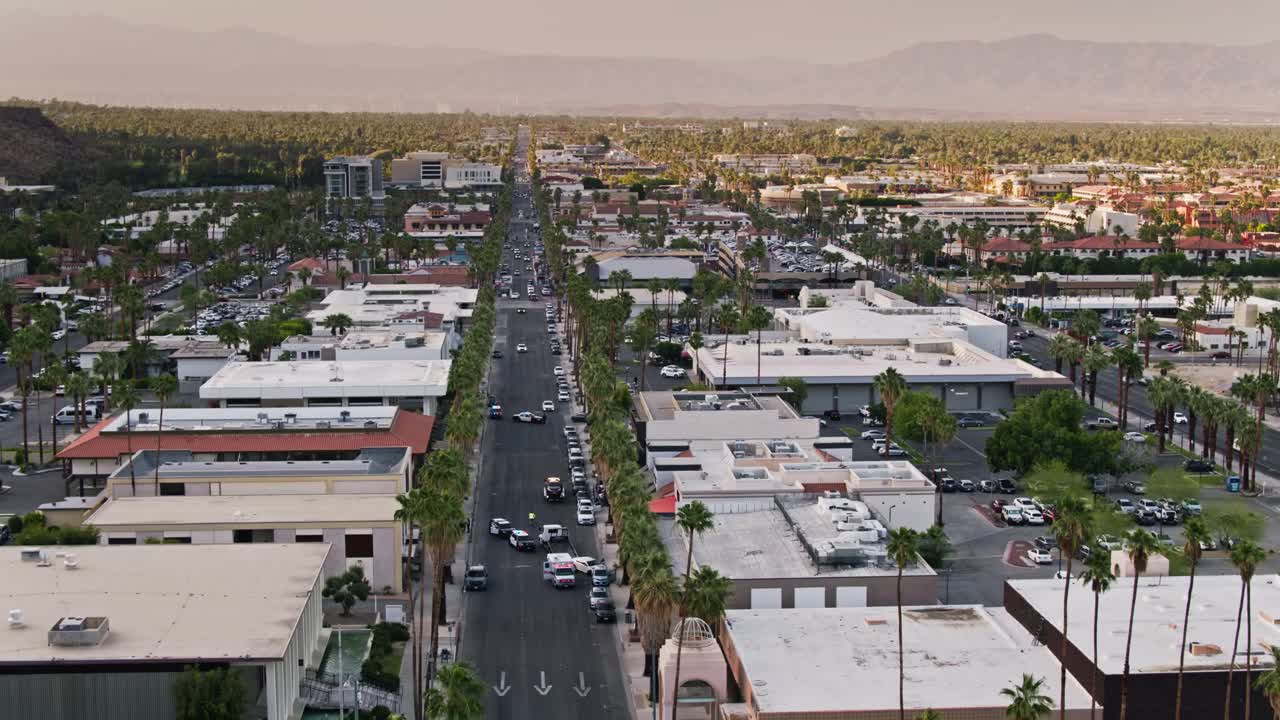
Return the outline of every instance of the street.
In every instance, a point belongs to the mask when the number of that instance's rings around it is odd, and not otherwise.
[[[581,574],[573,590],[558,590],[543,580],[541,566],[546,550],[518,553],[504,538],[487,535],[490,518],[501,517],[536,536],[542,524],[557,523],[569,529],[570,547],[558,546],[554,550],[600,557],[593,527],[576,525],[573,499],[551,505],[542,499],[542,481],[552,475],[568,481],[567,449],[562,431],[572,406],[561,402],[544,424],[513,423],[512,415],[527,410],[539,413],[542,401],[556,398],[553,365],[568,367],[568,356],[552,356],[543,317],[543,300],[518,299],[499,299],[494,345],[504,356],[491,362],[488,390],[503,407],[503,419],[490,419],[481,446],[474,522],[467,564],[484,564],[489,571],[489,590],[467,594],[461,629],[461,656],[472,663],[490,691],[485,701],[487,719],[538,720],[545,718],[614,718],[627,716],[615,625],[598,625],[588,609],[589,581]],[[531,223],[515,220],[521,210],[532,216],[527,182],[520,182],[508,235],[513,247],[532,238]],[[527,354],[514,351],[519,342],[528,345]],[[524,158],[524,149],[517,149],[516,159]],[[526,307],[527,313],[517,314],[516,307]]]

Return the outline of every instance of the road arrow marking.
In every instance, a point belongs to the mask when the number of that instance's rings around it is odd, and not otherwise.
[[[581,697],[585,697],[589,694],[591,687],[587,686],[585,682],[584,672],[579,672],[579,685],[573,688],[578,694]]]
[[[547,684],[545,680],[545,672],[540,670],[540,685],[533,686],[536,691],[542,696],[546,696],[552,688],[552,686]]]
[[[500,680],[499,685],[491,686],[495,692],[500,697],[502,697],[511,690],[511,686],[506,685],[505,671],[500,673]]]

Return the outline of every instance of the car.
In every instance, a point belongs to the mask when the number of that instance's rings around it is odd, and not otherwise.
[[[526,314],[526,308],[520,307],[521,308],[517,308],[516,313],[519,314]]]
[[[1009,504],[1002,507],[1001,511],[1001,516],[1006,523],[1014,525],[1022,525],[1025,521],[1025,517],[1021,509],[1015,505]]]
[[[571,414],[570,419],[572,422],[579,423],[583,423],[587,422],[587,414],[579,412]]]
[[[980,491],[988,493],[994,493],[998,491],[998,485],[995,480],[988,479],[979,481],[978,486]]]
[[[1146,491],[1144,483],[1137,480],[1131,480],[1124,483],[1124,488],[1133,495],[1145,495]]]
[[[1203,551],[1212,551],[1217,550],[1218,546],[1216,540],[1209,536],[1200,542],[1200,549]]]
[[[1095,545],[1107,551],[1119,550],[1123,548],[1123,543],[1115,536],[1107,534],[1103,534],[1098,536],[1094,542]]]
[[[1133,514],[1135,522],[1139,525],[1147,526],[1156,524],[1156,516],[1152,511],[1142,508],[1136,508]]]
[[[520,423],[543,424],[546,422],[546,416],[528,411],[524,411],[513,416],[513,421]]]
[[[871,429],[873,430],[866,430],[861,432],[860,437],[865,440],[879,440],[883,439],[887,436],[883,430]]]
[[[998,481],[998,491],[1003,494],[1014,494],[1017,490],[1016,484],[1011,479],[1003,478]]]
[[[1032,525],[1043,525],[1046,521],[1044,514],[1039,510],[1033,507],[1029,508],[1023,506],[1022,510],[1022,514],[1026,523]]]
[[[953,478],[947,477],[941,478],[940,485],[939,485],[942,492],[946,493],[955,492],[958,490],[958,484]]]
[[[598,564],[602,561],[592,556],[576,556],[571,559],[575,572],[586,574],[590,574],[591,568]]]
[[[569,392],[566,390],[560,390],[557,395],[557,402],[570,402],[571,398]]]
[[[1136,512],[1136,507],[1130,499],[1126,498],[1119,498],[1115,500],[1116,509],[1123,514],[1132,515]]]
[[[1038,548],[1045,550],[1051,550],[1058,546],[1054,537],[1041,535],[1043,536],[1037,536],[1033,541],[1033,545]]]
[[[976,484],[972,480],[966,479],[958,480],[959,488],[962,492],[974,492],[976,489]]]
[[[52,331],[51,336],[52,340],[56,341],[61,340],[65,337],[67,333],[66,330],[60,329]]]
[[[492,518],[489,525],[489,534],[493,536],[506,536],[511,534],[512,530],[512,526],[510,522],[504,518]]]
[[[467,568],[464,578],[464,590],[469,591],[483,591],[487,589],[487,581],[488,577],[487,570],[484,565],[474,565]]]
[[[616,608],[611,599],[603,602],[598,603],[591,608],[597,623],[614,623],[617,619]]]
[[[1124,434],[1123,439],[1126,441],[1136,443],[1146,443],[1146,436],[1142,433],[1134,431],[1131,431]]]
[[[1008,350],[1011,352],[1021,352],[1023,349],[1022,343],[1018,340],[1014,340],[1008,342]]]
[[[562,355],[562,351],[559,345],[552,345],[550,352],[551,355],[559,356]]]
[[[1202,512],[1202,508],[1200,502],[1195,499],[1186,499],[1181,502],[1181,509],[1184,514],[1191,516],[1199,516]]]
[[[681,378],[685,376],[685,371],[680,367],[672,365],[667,365],[660,369],[660,376],[668,378]]]
[[[1106,417],[1100,417],[1089,420],[1086,424],[1086,427],[1091,430],[1102,429],[1116,429],[1119,427],[1119,423],[1114,419]]]
[[[508,541],[510,545],[518,551],[525,552],[532,552],[536,550],[537,544],[530,535],[526,531],[512,529],[508,535]]]
[[[1210,353],[1210,357],[1213,359],[1230,359],[1231,353],[1224,350],[1221,350]]]
[[[1039,505],[1032,499],[1028,497],[1018,497],[1013,500],[1012,504],[1024,509],[1039,509]]]
[[[590,591],[589,598],[589,608],[594,611],[597,606],[607,602],[611,602],[608,587],[593,586]]]
[[[1039,565],[1051,564],[1053,561],[1053,556],[1051,552],[1038,548],[1033,548],[1027,551],[1027,558],[1035,563]]]
[[[586,526],[595,525],[596,519],[594,509],[589,505],[590,501],[588,499],[588,506],[579,505],[576,515],[576,520],[577,524]]]
[[[1155,422],[1148,422],[1143,424],[1142,428],[1143,432],[1151,433],[1156,431],[1157,426]]]
[[[491,351],[491,359],[499,359],[503,358],[503,354],[501,350],[496,348]]]
[[[503,417],[501,405],[491,404],[488,409],[488,417],[492,419],[500,419]]]
[[[1206,460],[1193,458],[1186,461],[1184,467],[1185,471],[1199,473],[1208,473],[1214,471],[1214,464]]]
[[[1188,416],[1182,412],[1176,410],[1173,414],[1173,420],[1174,424],[1187,424],[1189,421]]]
[[[527,353],[528,349],[525,344],[521,343],[516,346],[517,353]]]
[[[553,369],[553,374],[557,376],[564,376],[565,372],[562,366],[555,366]]]
[[[896,457],[905,456],[906,452],[896,443],[890,443],[885,451],[882,445],[881,452],[888,457]]]
[[[593,586],[608,587],[613,581],[613,574],[605,564],[598,563],[590,567],[590,574]]]
[[[60,384],[55,387],[54,392],[55,396],[61,397],[66,394],[66,386],[61,384]]]
[[[555,402],[548,400],[542,402],[541,407],[542,411],[547,412],[553,412],[555,409]]]
[[[570,426],[566,426],[561,430],[566,438],[575,437],[578,435],[578,431],[576,427]]]

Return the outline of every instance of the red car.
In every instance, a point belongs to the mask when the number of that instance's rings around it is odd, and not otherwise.
[[[999,499],[994,499],[991,503],[991,508],[995,514],[1000,515],[1002,512],[1005,504]]]

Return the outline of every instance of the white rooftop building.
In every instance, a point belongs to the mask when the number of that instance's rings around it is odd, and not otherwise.
[[[287,352],[290,359],[302,361],[397,360],[423,361],[446,360],[450,358],[449,351],[453,346],[451,334],[418,330],[408,325],[395,325],[384,327],[360,327],[341,336],[324,335],[294,336],[285,339],[279,346],[272,349],[271,360],[279,360]]]
[[[285,362],[234,362],[226,365],[200,387],[200,398],[224,407],[254,407],[394,405],[435,415],[437,399],[446,393],[451,361],[385,361]]]

